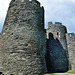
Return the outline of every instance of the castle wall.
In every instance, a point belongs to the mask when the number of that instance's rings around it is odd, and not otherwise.
[[[2,37],[0,33],[0,75],[2,73],[3,69],[2,63],[3,59],[2,47]]]
[[[75,67],[75,34],[73,33],[67,33],[66,36],[68,49],[69,55],[69,60],[71,67],[70,65],[70,69],[73,69],[74,71]]]
[[[46,60],[48,71],[49,72],[64,72],[68,70],[68,59],[67,61],[68,54],[67,45],[66,38],[65,34],[67,33],[66,27],[61,24],[62,23],[57,22],[54,24],[51,22],[48,23],[49,28],[47,30],[47,47]]]
[[[26,0],[12,0],[10,3],[9,7],[5,21],[5,22],[2,33],[3,44],[3,48],[1,49],[4,55],[3,60],[3,65],[2,65],[4,70],[3,70],[5,74],[6,75],[11,75],[9,74],[18,75],[41,75],[46,72],[45,57],[45,51],[46,47],[45,49],[46,43],[46,36],[45,34],[46,32],[44,28],[44,11],[43,7],[40,7],[40,3],[38,1],[34,0],[30,1]]]

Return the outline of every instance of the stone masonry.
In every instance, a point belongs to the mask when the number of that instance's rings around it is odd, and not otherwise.
[[[61,72],[65,72],[69,70],[70,69],[75,69],[75,34],[73,33],[67,33],[67,30],[65,26],[58,22],[54,22],[56,23],[54,24],[51,22],[48,23],[49,28],[45,30],[44,27],[44,8],[40,6],[40,3],[36,0],[12,0],[9,5],[9,6],[6,17],[2,33],[0,35],[0,75],[44,75],[44,73],[49,72],[56,72],[54,73]]]
[[[67,42],[68,50],[69,56],[69,60],[70,62],[69,61],[70,65],[70,69],[73,69],[74,71],[75,67],[75,34],[73,33],[68,33],[66,34]]]
[[[46,32],[44,28],[44,8],[42,7],[40,7],[40,3],[36,0],[30,0],[32,1],[26,0],[12,0],[10,3],[9,7],[5,21],[3,29],[1,36],[2,39],[1,44],[2,42],[2,47],[0,49],[0,60],[2,60],[0,65],[0,69],[1,69],[0,71],[4,73],[6,75],[43,75],[46,71],[45,55],[46,43]],[[1,56],[2,54],[2,58]]]
[[[4,71],[3,70],[2,62],[3,64],[2,60],[3,62],[3,53],[1,49],[2,49],[2,38],[0,33],[0,72]]]
[[[65,35],[67,32],[66,27],[61,24],[62,23],[57,22],[56,21],[54,25],[52,22],[49,22],[48,25],[49,26],[47,30],[47,45],[46,58],[47,64],[48,72],[66,72],[68,69],[68,61],[67,56],[68,58],[68,54],[67,51],[68,53],[67,47],[66,36]]]

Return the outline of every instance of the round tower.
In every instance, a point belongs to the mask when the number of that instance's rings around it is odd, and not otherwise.
[[[61,24],[62,23],[57,22],[56,21],[54,25],[52,22],[50,22],[48,23],[49,27],[47,30],[47,48],[46,57],[47,67],[49,72],[64,72],[68,70],[68,62],[67,57],[68,55],[67,50],[68,52],[67,48],[66,35],[65,35],[67,32],[66,27]]]
[[[3,62],[3,66],[5,74],[8,75],[12,74],[13,75],[41,75],[46,72],[45,57],[45,48],[46,36],[45,34],[46,32],[44,28],[44,8],[40,6],[40,3],[36,0],[12,0],[10,3],[9,7],[5,21],[2,33],[3,41],[4,41],[3,45],[3,49],[2,50],[4,54]]]

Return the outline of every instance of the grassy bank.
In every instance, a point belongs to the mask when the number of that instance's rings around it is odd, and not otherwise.
[[[53,73],[52,73],[50,74],[44,74],[47,75],[58,75]]]
[[[68,73],[75,74],[75,70],[70,70],[68,71],[64,73]],[[43,74],[46,75],[59,75],[57,74],[51,73],[49,74]]]
[[[75,70],[70,70],[65,73],[71,73],[75,74]]]

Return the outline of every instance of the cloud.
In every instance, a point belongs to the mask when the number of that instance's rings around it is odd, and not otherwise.
[[[45,26],[47,29],[47,25],[49,21],[56,22],[57,21],[62,22],[62,24],[66,26],[68,28],[68,32],[75,32],[75,21],[74,23],[75,17],[75,11],[74,6],[75,8],[75,0],[37,0],[42,3],[40,4],[43,5],[45,9]],[[6,14],[9,4],[9,2],[12,0],[0,0],[0,26],[4,26],[3,25],[5,18]]]
[[[6,15],[9,4],[9,2],[12,0],[0,0],[0,33],[2,30],[3,26]]]
[[[39,0],[45,8],[45,16],[46,20],[45,24],[47,25],[49,21],[56,22],[56,21],[61,22],[63,23],[61,24],[63,24],[68,28],[68,32],[75,32],[75,24],[74,26],[75,22],[74,24],[75,16],[75,8],[74,10],[75,4],[75,0],[48,0],[47,2],[44,0],[45,1]]]

